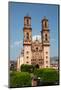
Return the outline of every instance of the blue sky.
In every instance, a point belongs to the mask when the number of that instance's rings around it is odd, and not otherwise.
[[[58,5],[54,5],[38,4],[31,4],[27,3],[29,4],[25,3],[9,2],[9,25],[10,41],[10,59],[12,60],[16,60],[16,59],[20,54],[21,50],[23,47],[23,34],[24,20],[24,16],[28,15],[31,16],[31,21],[32,27],[31,25],[32,29],[32,34],[33,36],[42,34],[40,33],[41,29],[41,21],[45,15],[47,17],[49,21],[50,37],[50,53],[51,57],[58,56]]]

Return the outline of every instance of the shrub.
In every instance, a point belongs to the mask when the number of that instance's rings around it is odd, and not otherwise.
[[[23,72],[27,72],[32,73],[34,70],[34,66],[32,65],[23,64],[22,66],[21,64],[21,71]]]
[[[59,81],[58,75],[58,71],[54,70],[56,69],[49,68],[45,68],[43,69],[39,69],[34,71],[34,75],[36,75],[36,76],[41,78],[44,83],[46,84],[50,83],[48,84],[52,84]]]
[[[29,73],[25,72],[13,72],[15,73],[11,72],[10,77],[10,87],[13,88],[17,87],[15,88],[20,87],[26,87],[31,86],[31,77]]]

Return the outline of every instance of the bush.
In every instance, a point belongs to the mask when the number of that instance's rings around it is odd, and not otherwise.
[[[32,65],[23,64],[22,66],[21,64],[21,71],[23,72],[27,72],[32,73],[34,70],[34,66]]]
[[[10,75],[10,87],[13,88],[22,87],[26,87],[31,86],[31,77],[29,73],[25,72],[11,72]]]
[[[58,77],[58,71],[54,70],[56,69],[49,68],[45,68],[43,69],[39,69],[34,71],[34,75],[36,75],[36,76],[41,78],[44,84],[53,84],[59,81],[59,77],[58,79],[59,75]]]

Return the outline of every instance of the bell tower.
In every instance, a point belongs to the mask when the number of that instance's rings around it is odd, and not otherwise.
[[[23,42],[24,50],[24,64],[31,64],[31,49],[32,37],[32,33],[31,22],[31,18],[32,17],[26,16],[24,18],[24,26],[23,30],[24,36]]]
[[[45,16],[42,21],[42,32],[41,30],[42,39],[43,51],[44,63],[44,67],[47,68],[45,67],[50,67],[50,32],[48,22],[48,20]]]

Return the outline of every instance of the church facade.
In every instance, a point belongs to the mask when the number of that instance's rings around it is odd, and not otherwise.
[[[18,57],[17,62],[17,70],[19,70],[21,65],[24,64],[32,65],[30,64],[34,65],[38,65],[40,69],[41,68],[45,68],[50,67],[50,32],[49,27],[48,20],[45,16],[42,20],[41,26],[42,28],[40,35],[41,35],[41,37],[39,41],[36,37],[36,40],[33,41],[32,38],[32,32],[31,21],[31,17],[27,16],[25,16],[24,18],[24,22],[23,35],[24,33],[23,40],[23,49],[21,53],[21,55],[22,56]]]

